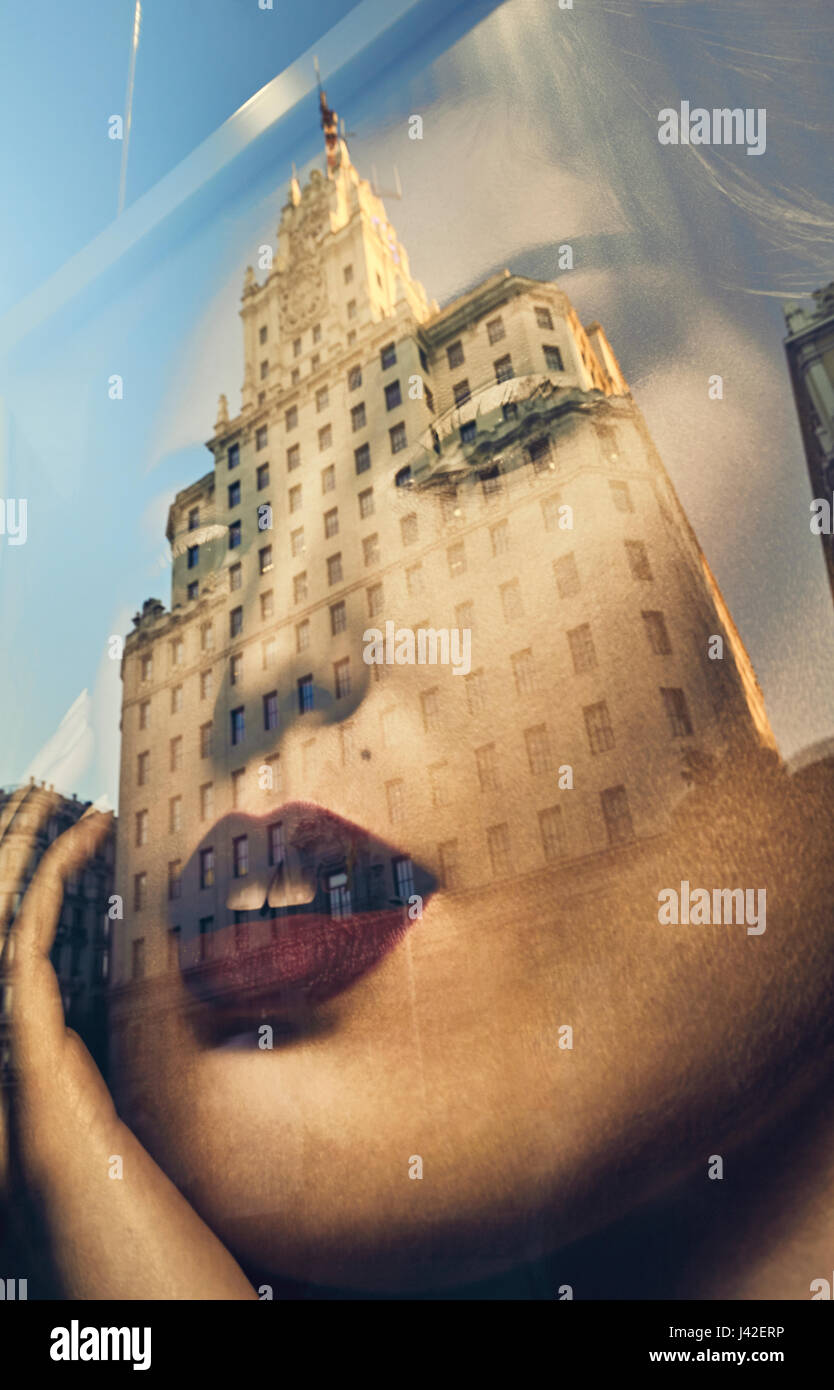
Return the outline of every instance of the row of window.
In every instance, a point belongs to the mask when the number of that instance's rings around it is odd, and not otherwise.
[[[580,593],[581,584],[574,551],[552,561],[558,596],[566,599]],[[624,545],[631,575],[637,581],[652,582],[653,575],[645,542],[629,540]],[[503,615],[508,622],[525,616],[519,580],[513,579],[499,586]],[[450,578],[462,575],[467,569],[465,543],[460,540],[447,548],[447,561]],[[491,528],[492,554],[496,556],[509,549],[509,529],[506,520]],[[362,541],[365,566],[378,564],[380,560],[379,536],[375,533]],[[343,582],[342,553],[338,552],[326,559],[328,586]],[[417,515],[412,513],[400,519],[403,545],[414,544],[418,538]],[[406,569],[407,589],[410,597],[422,593],[422,562]],[[234,640],[243,634],[244,610],[241,604],[229,611],[229,637]],[[368,588],[369,616],[377,616],[383,608],[383,586],[381,582]],[[295,604],[306,601],[308,594],[308,578],[306,570],[293,577],[293,599]],[[176,668],[184,665],[184,638],[178,637],[170,642],[171,667]],[[207,622],[200,625],[201,651],[214,651],[214,623]],[[143,683],[151,680],[153,675],[153,653],[144,653],[140,659],[140,678]],[[344,630],[344,602],[331,606],[332,633]],[[260,574],[272,569],[272,549],[270,545],[259,552]],[[261,618],[270,617],[274,611],[274,597],[261,594]],[[299,529],[302,543],[292,546],[294,556],[303,553],[303,528]],[[473,625],[472,604],[467,609],[469,621],[457,624],[464,627]],[[658,630],[656,642],[669,644],[664,628],[662,635]],[[667,648],[661,645],[654,649],[665,654]],[[554,508],[558,509],[558,499],[552,499]],[[662,624],[662,615],[654,616]]]
[[[609,844],[615,846],[631,842],[635,838],[626,787],[619,785],[600,791],[600,802]],[[544,862],[554,862],[563,858],[567,849],[562,808],[550,805],[537,813]],[[486,838],[493,877],[510,876],[513,870],[509,824],[503,823],[486,828]],[[438,844],[437,859],[441,884],[447,891],[461,887],[457,839]],[[342,918],[351,914],[350,889],[344,872],[330,875],[327,885],[331,900],[331,916]],[[413,862],[404,857],[393,862],[395,894],[406,903],[414,890]],[[248,876],[250,860],[248,835],[235,837],[232,843],[232,874],[239,879]],[[214,847],[206,847],[199,853],[198,868],[200,891],[210,890],[215,884],[216,862]],[[285,851],[283,823],[277,822],[267,828],[267,853],[270,866],[281,862]],[[168,863],[168,899],[174,901],[182,896],[182,862],[175,860]],[[133,911],[140,911],[148,905],[148,873],[144,871],[134,875]],[[215,925],[213,915],[199,920],[200,959],[206,959],[211,951],[210,938]],[[144,938],[133,941],[133,976],[140,979],[144,974]],[[243,931],[236,938],[236,947],[245,943],[247,922],[235,922]],[[175,950],[179,948],[179,928],[174,927],[171,934]],[[392,791],[402,783],[388,783],[390,808]]]
[[[465,357],[462,340],[458,339],[446,347],[448,366],[453,370],[464,364]],[[486,328],[488,340],[491,345],[505,337],[506,332],[502,317],[499,314],[486,322]],[[536,305],[534,309],[537,326],[541,329],[552,331],[554,327],[551,311],[546,306]]]

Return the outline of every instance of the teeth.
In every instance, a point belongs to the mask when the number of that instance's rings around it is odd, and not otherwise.
[[[267,903],[270,908],[278,908],[304,905],[313,901],[316,891],[316,875],[314,869],[302,865],[294,854],[289,861],[285,861],[277,867],[268,888]]]
[[[262,907],[266,898],[269,880],[266,875],[253,875],[242,879],[233,880],[227,896],[226,907],[228,911],[256,911]]]

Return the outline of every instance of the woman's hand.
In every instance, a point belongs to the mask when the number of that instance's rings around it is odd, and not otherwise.
[[[119,1118],[105,1083],[80,1037],[66,1027],[59,984],[49,956],[60,916],[66,879],[82,869],[101,846],[110,830],[111,816],[90,811],[48,847],[11,928],[6,932],[4,971],[11,988],[10,1031],[15,1083],[7,1098],[7,1113],[0,1129],[0,1179],[22,1188],[45,1232],[61,1297],[92,1299],[232,1299],[257,1297],[238,1265]]]

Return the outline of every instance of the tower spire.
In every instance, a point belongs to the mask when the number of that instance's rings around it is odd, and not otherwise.
[[[314,60],[318,88],[321,124],[324,135],[328,177],[333,178],[339,169],[350,162],[346,143],[340,134],[338,114],[329,107],[325,91],[322,86],[319,66],[317,56]]]

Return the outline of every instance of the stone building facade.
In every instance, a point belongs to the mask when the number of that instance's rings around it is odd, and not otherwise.
[[[199,971],[216,926],[260,907],[277,859],[291,852],[283,837],[282,808],[289,802],[317,802],[408,847],[388,865],[373,854],[330,867],[330,901],[366,901],[371,875],[387,901],[405,901],[412,858],[427,866],[449,892],[478,893],[491,881],[529,880],[556,867],[599,865],[662,833],[694,767],[773,742],[753,668],[600,324],[583,326],[563,286],[502,271],[440,310],[410,273],[408,260],[378,196],[354,168],[323,101],[328,172],[314,170],[303,190],[293,178],[271,267],[260,280],[247,269],[241,307],[245,365],[241,410],[232,414],[221,396],[207,473],[172,500],[167,531],[173,558],[171,606],[148,599],[125,644],[118,865],[125,906],[114,963],[116,1020],[129,1030],[129,1000],[141,994],[150,935],[162,920],[184,967]],[[401,629],[469,630],[472,669],[456,677],[447,666],[366,665],[364,635],[391,622]]]
[[[785,347],[805,451],[812,497],[825,504],[820,534],[829,582],[834,599],[834,282],[813,294],[814,308],[805,308],[795,303],[786,304],[784,310],[787,328]]]

